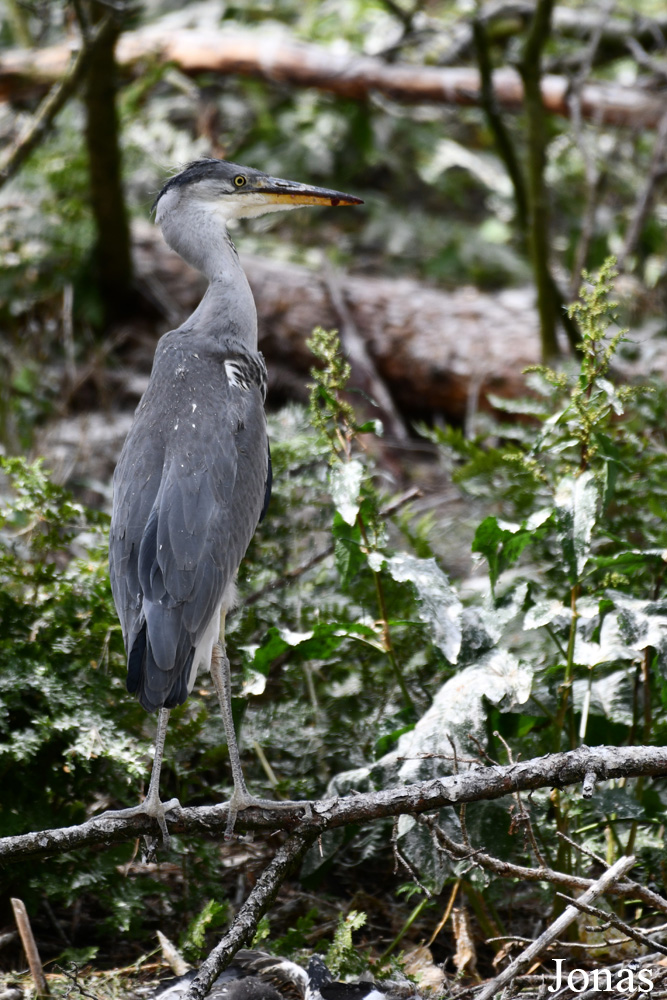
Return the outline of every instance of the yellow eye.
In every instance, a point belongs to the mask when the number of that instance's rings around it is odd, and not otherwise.
[[[234,185],[238,188],[243,187],[246,183],[246,177],[243,175],[236,175],[234,178]]]

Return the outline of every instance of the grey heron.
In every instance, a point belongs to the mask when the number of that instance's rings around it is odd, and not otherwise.
[[[178,806],[178,801],[160,802],[159,779],[170,708],[183,704],[193,687],[199,666],[209,665],[220,704],[229,751],[234,787],[229,806],[226,835],[231,835],[238,812],[252,805],[276,807],[277,803],[255,798],[247,792],[238,752],[231,709],[231,678],[224,638],[225,615],[235,601],[236,572],[269,501],[271,470],[264,406],[267,372],[257,341],[257,315],[252,293],[227,229],[227,221],[310,205],[354,205],[362,200],[343,193],[272,177],[258,170],[211,158],[194,161],[165,184],[154,202],[156,220],[168,245],[209,280],[207,291],[193,314],[177,329],[163,335],[157,347],[150,382],[140,402],[114,474],[114,494],[110,536],[110,578],[127,654],[127,686],[147,711],[159,713],[153,766],[148,794],[141,805],[120,813],[144,812],[156,818],[167,841],[166,812]]]

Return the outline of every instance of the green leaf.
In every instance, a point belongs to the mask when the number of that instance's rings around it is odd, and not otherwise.
[[[364,475],[364,467],[360,461],[355,458],[349,461],[339,462],[331,468],[329,476],[329,486],[332,499],[337,511],[345,522],[349,525],[354,525],[360,506],[360,500],[359,496]]]
[[[190,960],[196,960],[205,946],[205,938],[206,932],[227,922],[230,916],[230,907],[228,903],[219,903],[211,898],[199,913],[190,923],[181,942],[181,946],[184,953]]]
[[[403,552],[395,555],[385,560],[386,566],[393,579],[399,582],[409,581],[415,587],[420,607],[420,618],[429,625],[433,643],[439,647],[450,663],[456,663],[461,645],[461,619],[463,607],[455,591],[450,584],[446,575],[438,566],[434,558],[422,559]]]
[[[367,920],[366,914],[351,910],[348,914],[340,916],[338,925],[335,932],[333,941],[327,952],[325,960],[327,966],[336,978],[361,972],[366,965],[366,961],[354,945],[352,939],[352,933],[363,926]]]
[[[313,629],[305,632],[295,632],[285,628],[272,627],[268,630],[264,643],[255,651],[249,667],[266,675],[274,661],[288,651],[297,651],[302,658],[326,660],[331,657],[346,640],[353,639],[367,643],[378,649],[383,649],[382,641],[372,627],[359,623],[334,623],[317,623]]]
[[[361,548],[362,540],[360,528],[357,523],[349,525],[337,510],[334,514],[332,526],[332,533],[334,537],[334,556],[336,567],[340,577],[342,586],[347,587],[353,578],[366,563],[366,558]]]
[[[402,735],[414,729],[414,724],[412,724],[398,729],[390,733],[388,733],[378,738],[375,743],[375,753],[376,759],[383,756],[391,751]]]
[[[557,512],[560,539],[564,558],[569,569],[570,582],[574,585],[579,581],[590,556],[590,548],[593,529],[596,522],[599,491],[593,471],[587,470],[577,476],[567,476],[560,480],[556,488],[554,499]]]
[[[371,433],[378,437],[382,437],[384,429],[382,423],[379,419],[371,419],[356,427],[356,431],[359,433]]]
[[[517,525],[499,521],[495,516],[489,516],[482,521],[476,531],[472,545],[472,552],[478,552],[486,557],[489,567],[489,573],[492,591],[502,572],[516,562],[523,551],[535,538],[535,531],[527,527],[525,522],[521,525]]]
[[[597,455],[605,461],[604,472],[604,487],[601,507],[605,510],[614,497],[616,484],[621,466],[628,468],[621,461],[621,452],[608,435],[598,432],[592,434],[592,439],[597,451]]]

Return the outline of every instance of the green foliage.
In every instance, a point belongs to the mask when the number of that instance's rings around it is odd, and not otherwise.
[[[331,944],[326,953],[325,961],[334,978],[342,978],[358,974],[367,968],[367,956],[362,955],[353,943],[352,935],[354,931],[359,929],[368,921],[365,913],[350,910],[347,914],[341,915]]]
[[[190,962],[195,964],[200,960],[205,949],[207,932],[227,924],[230,918],[230,907],[228,903],[219,903],[210,898],[201,911],[190,923],[181,941],[181,948],[185,958]]]
[[[316,330],[314,344],[321,368],[314,371],[309,424],[304,413],[291,407],[270,420],[276,475],[275,499],[241,569],[239,610],[227,621],[236,713],[243,712],[244,765],[252,790],[304,796],[392,786],[448,772],[453,752],[468,758],[481,746],[503,761],[506,745],[523,757],[588,743],[663,740],[667,606],[662,599],[667,481],[663,392],[641,393],[613,385],[610,349],[620,342],[610,323],[611,263],[585,292],[579,311],[585,341],[577,368],[530,373],[531,398],[507,406],[513,416],[523,408],[526,418],[494,429],[491,438],[468,441],[454,431],[431,431],[481,515],[472,546],[488,572],[488,595],[457,589],[431,554],[428,535],[403,512],[392,520],[383,513],[388,503],[366,445],[377,425],[359,425],[347,392],[348,372],[335,335]],[[6,834],[79,821],[102,805],[137,801],[153,728],[124,688],[122,643],[107,581],[104,516],[91,513],[52,483],[40,465],[5,459],[11,489],[3,504],[0,531],[0,709],[0,831]],[[129,851],[122,847],[78,859],[56,858],[38,874],[15,869],[36,901],[40,892],[64,908],[91,893],[102,907],[107,928],[140,934],[146,899],[167,896],[192,958],[203,947],[206,931],[227,918],[226,905],[210,901],[210,884],[224,876],[216,846],[175,840],[174,862],[185,872],[178,891],[148,878],[121,876]],[[654,867],[665,806],[658,785],[632,781],[589,803],[566,791],[533,797],[529,807],[545,853],[567,867],[554,833],[578,828],[597,851],[631,846]],[[187,705],[172,714],[162,790],[190,804],[220,800],[229,793],[226,748],[208,677],[201,677]],[[432,890],[461,875],[501,904],[503,888],[438,856],[428,831],[405,816],[397,827],[400,850]],[[343,853],[347,866],[386,862],[388,832],[380,828],[324,838],[305,863],[304,875],[315,887]],[[527,846],[511,834],[502,803],[480,803],[467,808],[466,825],[472,844],[526,861]],[[292,955],[311,943],[314,914],[305,914],[268,940],[270,947]],[[354,925],[345,923],[331,945],[331,960],[342,974],[360,968],[350,941]],[[452,836],[461,836],[456,819],[446,810],[439,819]]]
[[[495,710],[490,724],[525,756],[592,743],[663,742],[665,733],[659,707],[667,661],[667,605],[662,595],[667,531],[664,518],[667,466],[664,437],[664,390],[614,384],[609,366],[627,331],[615,329],[614,260],[608,260],[595,278],[586,274],[580,300],[572,307],[583,334],[578,366],[534,369],[529,378],[532,398],[503,407],[514,415],[524,410],[524,423],[494,428],[495,442],[466,442],[447,432],[434,435],[450,458],[459,462],[455,477],[491,514],[483,518],[474,535],[473,550],[485,558],[494,607],[501,608],[510,595],[522,595],[511,633],[500,639],[499,647],[533,670],[530,697],[506,714]],[[613,790],[614,804],[598,796],[592,806],[566,790],[551,798],[556,828],[566,833],[572,824],[588,831],[588,845],[603,852],[611,824],[618,853],[640,842],[647,848],[657,846],[656,831],[648,817],[649,787],[653,804],[664,815],[665,799],[655,800],[656,787],[639,780]],[[570,863],[542,819],[541,837],[563,864]],[[492,752],[505,756],[499,745]]]

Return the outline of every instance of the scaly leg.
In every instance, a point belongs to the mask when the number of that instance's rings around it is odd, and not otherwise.
[[[221,617],[220,641],[213,646],[211,661],[211,673],[220,705],[228,745],[234,788],[228,807],[228,816],[225,834],[227,841],[232,837],[238,813],[252,806],[271,809],[292,808],[298,805],[309,811],[311,805],[306,801],[277,801],[257,798],[248,792],[242,770],[234,726],[231,702],[231,676],[229,660],[226,654],[224,639],[225,611]]]
[[[169,709],[159,708],[154,758],[148,792],[143,802],[136,806],[121,810],[107,811],[104,815],[109,818],[128,817],[144,814],[148,815],[157,820],[162,834],[164,846],[169,847],[170,838],[166,821],[166,814],[173,809],[180,809],[180,804],[177,798],[172,799],[165,803],[160,800],[159,785],[169,714]]]

